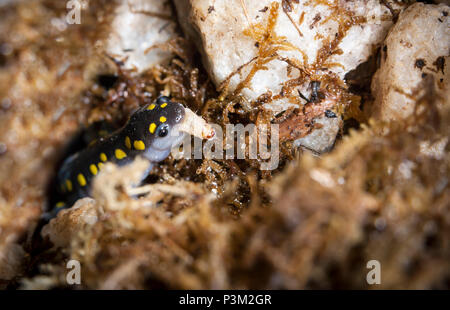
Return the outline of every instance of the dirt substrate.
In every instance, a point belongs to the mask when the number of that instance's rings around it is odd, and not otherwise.
[[[132,110],[154,99],[163,89],[210,122],[222,125],[229,123],[269,122],[271,116],[262,107],[264,100],[248,103],[237,97],[224,97],[217,93],[198,60],[198,55],[186,52],[193,50],[181,37],[163,47],[175,53],[173,59],[137,77],[103,53],[102,42],[106,35],[109,13],[113,8],[109,1],[96,1],[84,13],[85,22],[76,27],[62,27],[60,21],[65,12],[65,2],[38,1],[0,7],[0,288],[104,288],[108,289],[137,288],[225,289],[230,288],[425,288],[450,288],[450,158],[449,154],[450,112],[435,94],[432,81],[426,78],[416,94],[417,108],[413,116],[400,123],[383,124],[369,121],[352,107],[352,114],[361,116],[347,121],[333,150],[319,157],[302,150],[292,150],[289,140],[282,143],[280,167],[272,172],[261,172],[258,160],[164,160],[139,189],[130,187],[139,171],[145,168],[145,162],[139,161],[123,170],[108,164],[94,183],[93,199],[80,200],[74,209],[61,213],[53,225],[46,228],[47,238],[40,238],[36,230],[39,217],[51,198],[51,181],[70,144],[81,130],[99,121],[107,120],[117,127],[124,123]],[[82,285],[66,285],[66,262],[71,259],[80,260],[82,268]],[[370,259],[381,262],[382,278],[380,285],[371,286],[366,283],[367,263]],[[366,106],[372,102],[367,85],[350,87]],[[139,190],[140,199],[129,198]]]

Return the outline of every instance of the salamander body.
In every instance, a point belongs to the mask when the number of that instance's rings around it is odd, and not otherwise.
[[[129,164],[139,155],[149,160],[151,164],[149,170],[143,173],[143,179],[147,176],[153,164],[162,161],[169,155],[172,148],[183,139],[184,133],[177,130],[177,125],[181,123],[185,116],[185,109],[181,104],[173,102],[167,97],[161,96],[155,102],[145,105],[132,114],[125,126],[108,136],[101,138],[85,149],[71,156],[64,161],[57,175],[58,192],[61,200],[53,210],[43,217],[49,219],[53,217],[63,208],[71,207],[76,200],[90,195],[92,179],[99,173],[105,163],[112,162],[121,166]]]

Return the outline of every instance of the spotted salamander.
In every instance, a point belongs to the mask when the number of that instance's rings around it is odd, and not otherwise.
[[[149,160],[150,164],[148,171],[143,172],[143,179],[147,176],[154,164],[163,160],[169,155],[173,146],[182,141],[185,133],[178,130],[176,125],[180,124],[185,116],[185,109],[181,104],[171,101],[168,97],[160,96],[155,102],[145,105],[132,114],[127,123],[120,129],[106,137],[100,138],[85,149],[67,158],[63,163],[57,175],[58,195],[61,199],[54,209],[44,215],[44,219],[48,220],[55,216],[61,210],[72,206],[76,200],[90,195],[92,181],[102,168],[105,163],[112,162],[120,166],[129,164],[139,155]]]

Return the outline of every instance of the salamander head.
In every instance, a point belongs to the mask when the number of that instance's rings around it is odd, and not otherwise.
[[[170,152],[173,146],[181,142],[184,137],[184,132],[179,131],[177,126],[183,122],[185,115],[185,109],[181,104],[171,101],[168,97],[160,96],[156,101],[141,108],[132,115],[125,129],[126,136],[130,138],[130,143],[132,148],[143,151],[142,155],[152,161],[157,162],[166,158]]]

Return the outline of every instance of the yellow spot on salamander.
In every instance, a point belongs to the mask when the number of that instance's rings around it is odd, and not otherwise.
[[[167,121],[166,117],[162,116],[160,118],[160,122],[163,123]]]
[[[150,110],[153,110],[154,109],[156,105],[154,104],[153,104],[149,105],[150,106],[146,109]]]
[[[65,206],[65,203],[61,201],[59,202],[57,202],[56,207],[56,208],[60,208]]]
[[[103,167],[104,165],[104,164],[100,162],[99,164],[98,162],[98,167],[100,171]]]
[[[155,123],[151,123],[149,127],[149,132],[153,134],[154,133],[156,129],[156,125]]]
[[[95,164],[91,164],[89,168],[92,174],[95,175],[98,173],[98,170]]]
[[[121,159],[122,159],[128,156],[126,154],[123,150],[119,149],[116,149],[115,152],[115,157],[120,160]]]
[[[129,149],[131,149],[131,141],[129,137],[127,136],[125,139],[125,146]]]
[[[81,186],[86,186],[87,183],[85,178],[83,174],[79,173],[81,174],[78,174],[77,178],[78,182]]]
[[[165,108],[167,105],[167,103],[163,103],[161,106],[161,108]]]
[[[143,141],[139,140],[135,141],[134,142],[134,148],[138,150],[145,150],[145,145]]]
[[[71,192],[73,188],[72,183],[71,181],[67,179],[65,182],[66,184],[66,186],[69,192]]]
[[[100,156],[100,160],[104,162],[108,161],[107,160],[107,157],[105,153],[101,153]]]

